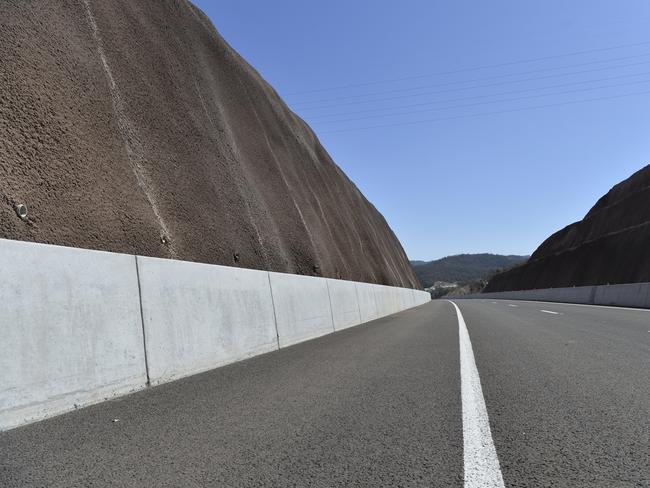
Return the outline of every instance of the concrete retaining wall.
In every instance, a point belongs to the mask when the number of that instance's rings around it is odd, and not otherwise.
[[[152,384],[156,384],[210,369],[255,355],[275,350],[278,346],[268,273],[261,271],[154,258],[138,257],[138,264],[149,376]]]
[[[385,316],[390,314],[390,310],[394,310],[399,309],[395,294],[390,290],[382,285],[374,285],[375,302],[377,306],[377,312],[379,317]]]
[[[361,323],[367,322],[378,318],[379,316],[374,285],[367,286],[361,283],[355,283],[357,294],[357,298],[359,302],[361,321]]]
[[[359,324],[425,303],[431,299],[427,292],[371,284],[119,254],[5,240],[0,239],[0,298],[3,308],[0,318],[0,431],[139,389],[203,371]]]
[[[340,330],[361,324],[361,315],[355,283],[350,281],[327,279],[327,284],[329,292],[333,321],[335,330]]]
[[[413,307],[421,305],[431,301],[431,295],[427,292],[419,290],[410,289],[410,290],[405,291],[408,295],[409,291],[412,296],[412,300],[411,302]]]
[[[634,284],[622,284],[575,287],[529,290],[473,294],[462,298],[473,298],[519,300],[543,301],[567,303],[619,306],[638,308],[650,308],[650,283],[638,283]]]
[[[269,273],[280,347],[284,347],[334,332],[332,312],[326,279],[319,279],[312,277],[277,273]]]
[[[601,286],[595,287],[594,298],[593,302],[596,304],[644,308],[650,308],[650,283],[640,283],[636,284],[630,284]]]
[[[9,428],[144,387],[146,383],[146,374],[135,256],[0,240],[0,300],[2,307],[0,314],[0,431]]]

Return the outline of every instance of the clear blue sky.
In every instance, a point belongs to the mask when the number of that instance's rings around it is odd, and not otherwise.
[[[291,108],[309,123],[333,158],[384,215],[412,259],[427,260],[465,252],[528,254],[549,234],[580,218],[613,185],[650,162],[650,1],[550,0],[543,1],[381,0],[275,1],[201,0],[194,2],[208,14],[226,40],[274,86]]]

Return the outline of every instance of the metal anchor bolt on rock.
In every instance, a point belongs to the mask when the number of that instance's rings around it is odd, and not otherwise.
[[[27,207],[25,204],[16,203],[18,204],[14,204],[14,209],[18,217],[22,219],[23,220],[27,220],[27,216],[28,212]]]

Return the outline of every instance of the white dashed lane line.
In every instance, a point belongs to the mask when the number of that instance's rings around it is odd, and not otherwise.
[[[561,313],[553,311],[547,310],[542,310],[544,309],[540,310],[540,312],[551,314],[557,315],[561,315]]]
[[[523,303],[550,304],[562,306],[580,307],[601,308],[616,310],[625,310],[644,313],[650,313],[650,308],[636,308],[616,306],[599,305],[585,304],[572,303],[564,302],[540,301],[532,300],[517,300]],[[503,298],[502,301],[506,301]]]
[[[510,304],[507,305],[510,307],[516,307],[514,308],[518,307],[518,305]]]

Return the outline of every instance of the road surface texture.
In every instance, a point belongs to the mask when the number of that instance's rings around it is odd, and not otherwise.
[[[299,345],[0,434],[0,487],[199,487],[212,486],[255,487],[417,486],[426,487],[650,487],[650,311],[546,303],[481,300],[458,300],[459,316],[452,302],[439,301]]]

